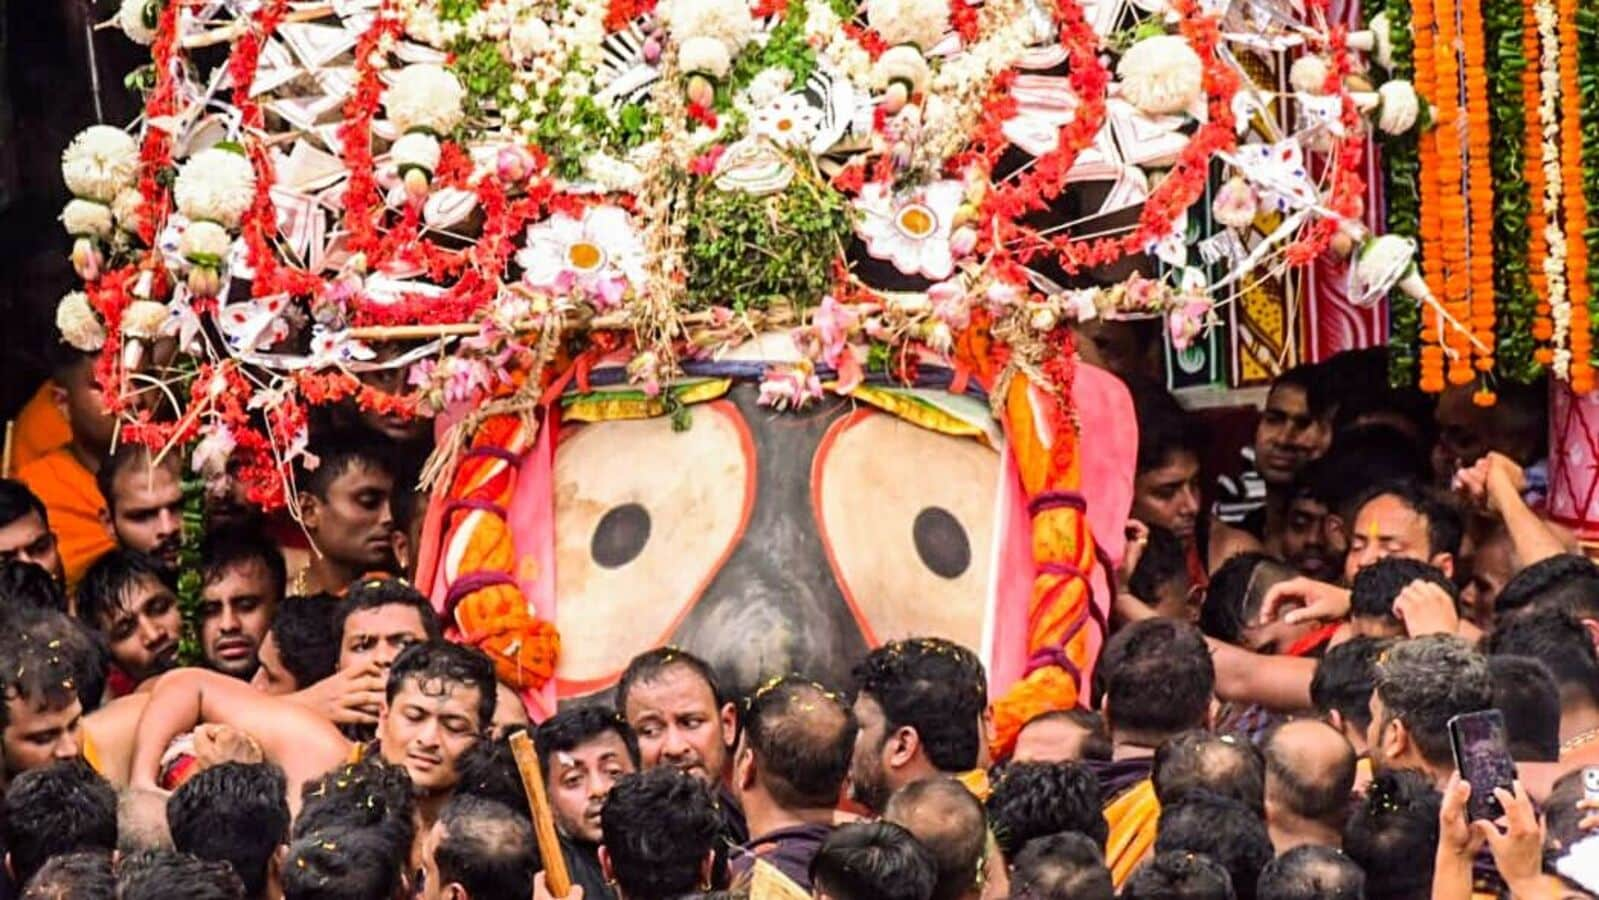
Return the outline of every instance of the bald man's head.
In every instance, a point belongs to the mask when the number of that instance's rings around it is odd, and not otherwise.
[[[750,698],[740,751],[735,762],[735,782],[741,793],[760,789],[779,807],[790,810],[831,810],[838,804],[852,755],[857,728],[853,712],[840,697],[802,679],[787,677],[762,687]]]
[[[1355,778],[1356,756],[1352,746],[1337,730],[1318,720],[1305,719],[1283,723],[1267,733],[1261,745],[1266,763],[1265,793],[1268,817],[1285,814],[1339,828],[1344,823]]]
[[[906,828],[935,857],[939,877],[931,900],[956,900],[963,897],[977,897],[980,891],[980,876],[986,852],[987,826],[983,807],[965,786],[951,778],[939,777],[908,784],[891,797],[884,811],[884,819]]]

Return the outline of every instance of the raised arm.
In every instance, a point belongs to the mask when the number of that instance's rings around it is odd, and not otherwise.
[[[1256,704],[1277,712],[1297,712],[1311,708],[1310,686],[1316,667],[1315,660],[1287,656],[1258,654],[1208,637],[1215,671],[1215,694],[1223,701]]]
[[[226,724],[251,736],[259,743],[267,759],[282,768],[296,793],[298,785],[347,760],[351,745],[329,721],[300,705],[258,692],[239,680],[201,669],[186,669],[168,674],[152,694],[138,725],[135,738],[130,781],[136,787],[154,788],[162,755],[175,737],[204,723]]]

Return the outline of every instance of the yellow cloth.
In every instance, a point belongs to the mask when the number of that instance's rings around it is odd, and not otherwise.
[[[809,900],[810,895],[784,873],[768,862],[758,859],[754,864],[749,889],[749,900]]]
[[[72,440],[70,426],[54,402],[51,393],[53,382],[46,380],[14,419],[11,468],[5,475],[20,472],[24,467]]]
[[[986,802],[991,792],[991,783],[986,770],[979,768],[955,775],[956,780],[968,789],[979,801]]]
[[[1156,836],[1161,807],[1155,795],[1152,780],[1145,779],[1123,793],[1103,810],[1110,829],[1106,847],[1106,861],[1111,870],[1115,887],[1119,890],[1152,849]]]
[[[101,517],[106,507],[93,476],[74,456],[67,447],[63,446],[36,460],[19,472],[17,477],[41,500],[47,509],[50,528],[55,533],[68,584],[75,584],[94,561],[115,546]]]
[[[100,775],[105,776],[102,760],[86,729],[82,734],[82,755],[85,761]]]

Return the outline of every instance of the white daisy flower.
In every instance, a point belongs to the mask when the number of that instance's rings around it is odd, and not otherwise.
[[[863,215],[857,229],[872,257],[889,261],[902,273],[941,281],[953,274],[954,262],[951,240],[955,215],[965,196],[965,186],[959,181],[946,180],[935,182],[911,192],[896,195],[883,185],[875,183],[864,186],[856,202]]]
[[[612,205],[588,206],[580,219],[561,213],[528,228],[526,245],[517,255],[517,262],[524,269],[523,280],[529,287],[560,293],[582,292],[598,307],[607,308],[618,306],[629,289],[640,290],[645,282],[643,243],[626,210]]]

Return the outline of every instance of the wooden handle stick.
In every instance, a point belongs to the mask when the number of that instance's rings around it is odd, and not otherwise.
[[[509,741],[528,799],[538,846],[545,865],[545,883],[552,896],[562,898],[568,896],[571,882],[559,842],[554,819],[546,794],[544,777],[533,742],[524,730],[511,735]]]
[[[7,420],[5,424],[3,444],[3,450],[0,450],[0,477],[11,478],[12,470],[15,420]]]

